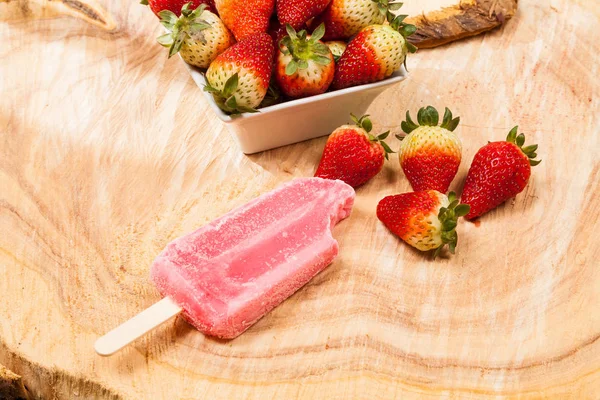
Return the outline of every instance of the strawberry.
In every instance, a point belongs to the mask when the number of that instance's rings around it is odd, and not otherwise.
[[[444,246],[448,243],[450,252],[454,254],[457,243],[456,227],[458,218],[465,215],[469,212],[469,205],[459,204],[453,191],[447,196],[435,190],[429,190],[401,194],[386,197],[379,202],[377,208],[377,216],[387,228],[407,243],[421,251],[427,251],[435,249],[434,258],[438,255]]]
[[[278,18],[282,25],[288,24],[298,31],[306,22],[320,14],[324,11],[331,1],[332,0],[276,0],[276,13]]]
[[[359,119],[351,114],[352,119],[356,125],[345,125],[338,128],[330,135],[326,143],[321,160],[314,176],[329,179],[340,179],[355,188],[365,183],[380,172],[384,163],[384,159],[388,159],[388,154],[393,152],[384,141],[390,133],[386,132],[376,137],[370,134],[373,125],[366,115]]]
[[[225,24],[232,32],[237,40],[240,41],[249,35],[261,32],[267,32],[271,15],[272,15],[274,7],[274,0],[215,0],[215,4],[221,18]]]
[[[160,11],[161,22],[170,32],[158,37],[159,44],[169,48],[169,58],[179,52],[184,61],[201,68],[207,68],[214,59],[234,43],[233,37],[221,20],[214,14],[206,9],[204,3],[192,11],[190,7],[191,3],[186,3],[181,10],[181,15],[178,19],[173,12],[166,10]]]
[[[334,77],[335,67],[333,55],[327,46],[319,40],[324,33],[324,25],[316,29],[310,37],[304,29],[297,33],[292,26],[286,25],[288,35],[280,41],[280,51],[276,62],[275,75],[278,86],[286,96],[293,98],[307,97],[324,93],[329,87]]]
[[[287,35],[286,26],[281,23],[275,19],[271,19],[267,33],[272,37],[274,44],[276,55],[279,53],[279,44],[281,40]]]
[[[210,65],[206,73],[207,84],[204,90],[212,93],[215,100],[221,109],[230,114],[236,114],[242,112],[253,112],[260,104],[269,89],[274,52],[272,38],[266,33],[257,33],[242,40],[232,46],[216,58]]]
[[[405,62],[407,51],[413,52],[417,49],[405,39],[417,30],[415,26],[403,23],[404,16],[390,18],[390,25],[372,25],[363,29],[349,43],[345,51],[337,63],[335,76],[332,88],[341,89],[353,86],[380,81],[392,75]]]
[[[413,122],[407,110],[406,121],[402,122],[401,127],[408,135],[404,137],[396,136],[402,141],[399,153],[400,164],[414,191],[435,190],[446,193],[459,168],[462,148],[460,139],[454,132],[460,121],[459,117],[453,119],[451,111],[446,108],[442,124],[438,127],[439,115],[435,108],[429,106],[419,110],[417,117],[419,126]]]
[[[506,141],[492,142],[484,146],[476,153],[468,173],[462,195],[462,201],[471,206],[471,211],[466,215],[466,219],[473,219],[494,208],[523,191],[527,184],[531,174],[531,167],[539,164],[542,160],[534,160],[537,156],[537,145],[523,146],[525,142],[525,134],[518,134],[518,127],[514,127],[508,135]]]
[[[341,41],[328,41],[330,42],[325,42],[325,43],[329,48],[333,55],[335,62],[338,62],[340,58],[346,49],[347,45],[345,42]]]
[[[207,10],[213,13],[216,13],[216,9],[214,4],[214,0],[191,0],[193,1],[187,0],[141,0],[140,4],[148,5],[153,12],[156,16],[160,17],[159,13],[164,10],[170,11],[179,17],[182,8],[186,3],[191,2],[189,9],[197,9],[200,5],[204,4]]]
[[[326,30],[325,40],[347,39],[353,36],[367,26],[375,24],[383,24],[388,14],[392,11],[397,10],[401,7],[402,3],[389,2],[388,0],[331,0],[329,5],[322,14],[316,17],[311,23],[311,27],[315,27],[324,22]]]

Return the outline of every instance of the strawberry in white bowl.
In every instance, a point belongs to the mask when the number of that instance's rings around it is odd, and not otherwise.
[[[390,12],[398,9],[401,4],[382,0],[355,0],[369,13],[353,22],[346,3],[334,0],[313,2],[302,0],[254,0],[250,2],[238,2],[231,0],[216,0],[217,15],[204,8],[191,11],[191,3],[184,6],[186,11],[180,20],[173,12],[161,11],[168,33],[158,40],[174,54],[177,50],[186,63],[195,82],[203,89],[212,108],[237,139],[243,152],[249,154],[329,134],[337,127],[344,124],[348,112],[363,116],[371,103],[382,91],[406,78],[406,54],[415,48],[405,40],[414,30],[414,26],[405,24],[402,16],[396,17]],[[260,18],[244,23],[244,17],[259,13]],[[326,43],[321,40],[328,37],[342,40]],[[360,33],[348,43],[350,31]],[[311,32],[305,25],[316,26],[316,21],[323,21]],[[335,7],[342,7],[339,15],[333,13]],[[344,34],[339,34],[340,25],[344,27]],[[380,25],[387,18],[390,25]],[[239,41],[234,44],[232,36]],[[214,40],[219,35],[223,40]],[[328,28],[335,34],[329,35]]]
[[[333,80],[335,71],[335,64],[333,55],[328,46],[320,41],[325,32],[323,24],[310,35],[304,30],[297,33],[292,26],[287,25],[287,35],[280,42],[280,50],[276,61],[275,70],[276,81],[283,94],[291,98],[298,98],[318,95],[326,92]]]
[[[191,3],[186,3],[182,8],[179,17],[169,9],[158,12],[161,22],[168,32],[158,37],[158,42],[162,45],[169,48],[169,58],[178,52],[186,63],[202,68],[207,68],[216,57],[235,43],[233,36],[217,15],[207,9],[206,5],[202,4],[193,11],[190,7]]]

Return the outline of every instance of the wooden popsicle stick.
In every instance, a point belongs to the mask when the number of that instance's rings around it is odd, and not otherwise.
[[[121,349],[140,337],[182,312],[182,308],[177,305],[171,298],[166,297],[101,337],[96,341],[94,346],[97,353],[102,356],[109,356]]]

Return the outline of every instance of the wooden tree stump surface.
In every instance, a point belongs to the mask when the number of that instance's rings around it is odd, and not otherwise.
[[[20,376],[34,398],[87,399],[456,399],[599,399],[600,387],[600,199],[600,118],[599,41],[600,7],[597,2],[580,0],[520,1],[517,13],[501,29],[432,50],[423,50],[408,59],[409,79],[383,93],[370,108],[375,130],[398,133],[407,108],[414,114],[422,106],[450,107],[462,119],[458,132],[463,142],[463,162],[452,189],[460,191],[474,153],[489,140],[502,140],[516,123],[532,143],[538,143],[542,160],[525,191],[476,223],[460,223],[458,254],[434,261],[397,240],[375,217],[375,206],[382,197],[411,189],[394,156],[378,176],[358,191],[353,215],[333,230],[341,246],[340,255],[328,269],[237,339],[225,342],[205,337],[177,318],[112,358],[101,358],[93,352],[94,339],[160,299],[148,278],[148,266],[166,243],[292,178],[313,175],[326,138],[322,138],[246,157],[216,117],[178,58],[169,59],[155,40],[161,29],[152,13],[135,2],[101,0],[97,2],[12,0],[0,2],[1,65],[0,82],[0,363]]]

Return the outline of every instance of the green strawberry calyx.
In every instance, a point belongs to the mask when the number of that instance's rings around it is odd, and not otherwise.
[[[400,32],[404,38],[406,38],[415,33],[417,29],[414,25],[408,24],[403,22],[407,15],[397,15],[392,12],[399,10],[403,6],[403,2],[398,2],[386,0],[370,0],[376,3],[380,13],[384,15],[386,19],[390,24],[392,28]],[[417,51],[417,48],[413,45],[407,42],[407,47],[409,52],[413,53]]]
[[[382,14],[386,16],[390,14],[392,14],[391,11],[396,11],[402,7],[403,3],[399,2],[384,0],[370,0],[375,3],[376,3],[378,8],[381,13]]]
[[[390,135],[390,131],[385,132],[376,136],[371,134],[372,127],[372,123],[370,119],[369,120],[369,115],[365,115],[359,118],[351,113],[350,115],[353,122],[359,127],[366,131],[368,137],[371,142],[375,143],[379,143],[385,151],[385,156],[386,160],[389,160],[389,154],[395,153],[384,140]]]
[[[438,218],[442,227],[441,233],[442,245],[435,250],[433,257],[436,258],[447,244],[451,253],[454,255],[457,244],[458,238],[456,230],[458,219],[459,218],[467,215],[470,210],[470,206],[466,204],[460,204],[455,192],[449,192],[448,197],[449,203],[448,207],[441,207],[438,213]]]
[[[401,123],[402,130],[407,134],[409,134],[420,126],[431,126],[433,127],[438,126],[439,120],[439,113],[433,106],[422,107],[418,112],[417,119],[418,124],[413,121],[408,110],[406,113],[406,120]],[[460,117],[453,118],[452,112],[446,107],[443,119],[440,127],[452,132],[456,129],[460,121]],[[403,140],[405,136],[395,135],[399,140]]]
[[[169,48],[169,58],[180,51],[181,47],[185,40],[194,35],[201,43],[206,44],[206,40],[203,34],[203,30],[211,28],[211,24],[200,18],[207,6],[203,3],[194,10],[190,9],[191,2],[184,4],[181,10],[181,16],[179,17],[170,10],[164,10],[159,12],[160,22],[169,32],[158,37],[157,40],[162,46]]]
[[[310,60],[320,65],[327,65],[332,62],[331,55],[332,54],[328,46],[319,40],[325,35],[325,24],[320,24],[309,37],[307,31],[303,30],[296,32],[292,26],[288,24],[286,26],[287,35],[279,41],[279,49],[285,55],[291,55],[292,59],[286,66],[285,73],[289,76],[293,75],[300,69],[306,69]]]
[[[239,77],[238,73],[236,73],[228,78],[222,90],[215,88],[207,83],[204,87],[204,91],[209,92],[212,94],[215,101],[221,110],[230,115],[237,115],[245,112],[252,113],[258,112],[258,110],[238,104],[235,96],[239,83]]]
[[[538,145],[536,144],[523,147],[525,143],[525,135],[522,133],[518,135],[518,126],[515,126],[509,133],[506,141],[514,144],[519,147],[524,154],[528,157],[530,165],[535,166],[539,164],[543,160],[535,160],[537,153]]]
[[[267,92],[265,96],[259,106],[259,108],[268,107],[280,103],[282,99],[280,91],[275,81],[274,76],[272,76]]]
[[[387,8],[385,12],[386,18],[390,25],[390,27],[397,31],[406,39],[417,31],[416,26],[403,21],[409,16],[407,15],[396,15],[391,12],[399,9],[404,4],[394,2],[388,3],[388,0],[371,0],[377,3],[380,10]],[[406,40],[406,44],[407,50],[411,53],[415,53],[418,49],[415,45]]]

